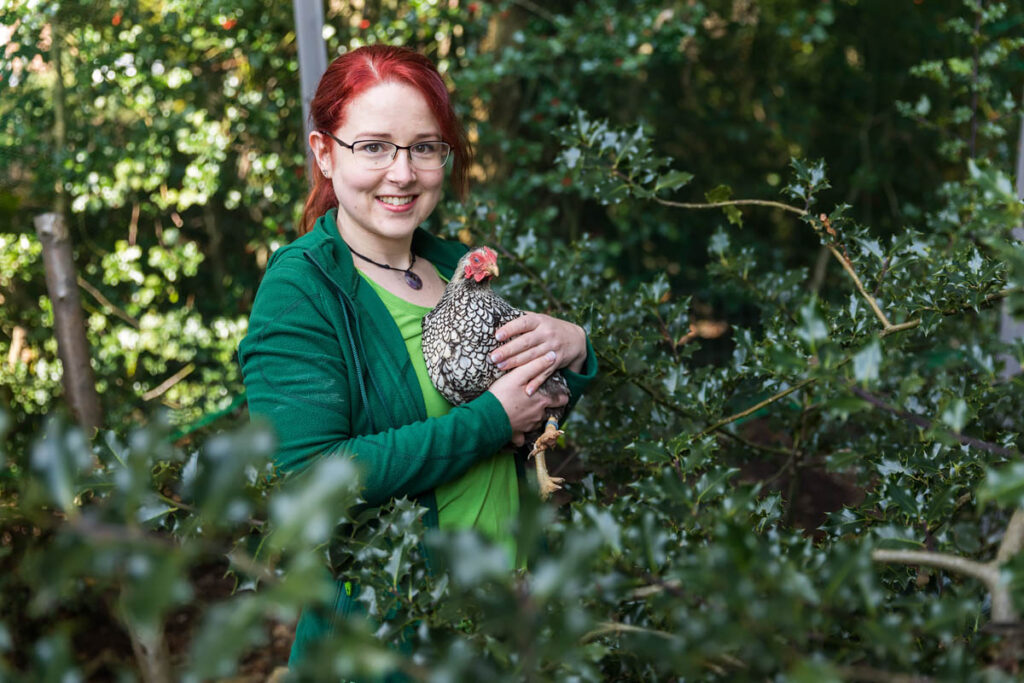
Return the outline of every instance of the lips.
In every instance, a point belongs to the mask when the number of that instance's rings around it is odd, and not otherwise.
[[[416,199],[418,195],[384,195],[375,197],[386,209],[392,211],[398,211],[409,210]]]

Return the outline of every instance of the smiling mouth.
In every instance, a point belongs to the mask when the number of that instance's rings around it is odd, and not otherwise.
[[[416,196],[412,195],[408,195],[404,196],[378,196],[377,199],[383,203],[393,206],[404,206],[410,204],[415,200]]]

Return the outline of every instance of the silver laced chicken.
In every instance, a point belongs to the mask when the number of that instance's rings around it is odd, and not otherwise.
[[[496,252],[486,247],[479,247],[468,252],[460,259],[439,303],[423,320],[422,348],[428,373],[436,389],[453,405],[465,403],[481,395],[505,372],[489,361],[489,354],[500,345],[495,336],[496,329],[525,314],[504,300],[491,289],[491,280],[499,275]],[[527,443],[533,442],[530,456],[534,458],[541,498],[546,500],[554,492],[561,488],[562,478],[549,476],[544,453],[553,446],[562,432],[558,427],[565,407],[548,408],[544,430],[526,435]],[[566,380],[558,373],[553,373],[537,390],[549,396],[569,395]]]

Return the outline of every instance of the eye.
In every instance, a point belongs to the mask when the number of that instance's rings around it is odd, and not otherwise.
[[[478,256],[473,256],[471,260],[472,260],[473,263],[479,263],[480,260]]]
[[[365,143],[361,148],[361,150],[372,154],[382,152],[382,144],[374,142],[369,143]]]

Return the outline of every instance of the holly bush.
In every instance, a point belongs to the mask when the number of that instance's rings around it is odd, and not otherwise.
[[[509,573],[501,550],[476,534],[424,530],[421,509],[404,499],[373,510],[359,504],[358,474],[346,460],[324,459],[305,475],[282,479],[273,471],[274,434],[238,409],[242,389],[233,356],[266,256],[290,236],[305,186],[292,16],[271,2],[232,3],[114,2],[97,6],[17,3],[0,10],[0,25],[13,28],[2,65],[0,213],[10,222],[0,235],[1,392],[0,511],[0,676],[14,680],[203,680],[237,675],[246,657],[268,646],[267,621],[290,623],[302,608],[331,611],[341,576],[357,587],[359,610],[343,618],[291,678],[560,679],[896,680],[902,677],[1013,680],[1019,676],[1024,530],[1020,374],[1024,344],[999,340],[999,310],[1024,314],[1024,261],[1014,231],[1024,218],[1011,178],[1021,78],[1021,12],[1008,3],[739,2],[331,3],[324,34],[331,54],[376,40],[413,45],[432,56],[452,81],[479,154],[473,200],[440,206],[429,226],[443,236],[494,246],[502,259],[501,293],[522,307],[551,312],[587,327],[602,374],[568,421],[560,469],[571,481],[555,506],[526,495],[515,529],[527,569]],[[87,436],[59,416],[60,370],[31,215],[50,208],[58,181],[67,204],[107,426]],[[65,139],[56,145],[52,27],[64,41]],[[211,601],[199,581],[212,572],[229,576],[231,594]],[[114,644],[96,656],[97,638]],[[179,620],[195,623],[182,639]]]

